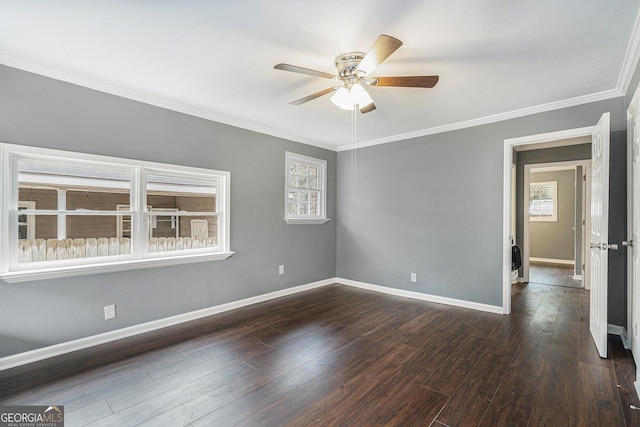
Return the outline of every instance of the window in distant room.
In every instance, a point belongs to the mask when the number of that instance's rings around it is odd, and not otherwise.
[[[542,182],[530,183],[530,194],[529,209],[530,221],[557,221],[557,181],[552,181],[548,182]]]

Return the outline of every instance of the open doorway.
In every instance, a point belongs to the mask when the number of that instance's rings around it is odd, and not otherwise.
[[[590,141],[586,143],[560,149],[541,149],[527,153],[520,153],[518,162],[524,165],[522,184],[514,179],[514,187],[519,186],[522,192],[523,207],[521,211],[523,228],[523,237],[520,241],[524,255],[521,281],[557,286],[580,288],[584,287],[586,265],[585,254],[587,214],[588,185],[590,160],[563,161],[546,163],[527,163],[546,156],[549,160],[558,156],[567,157],[585,157],[590,155]]]
[[[523,244],[526,232],[524,222],[525,203],[525,177],[524,168],[525,164],[542,166],[549,163],[568,162],[584,162],[591,158],[591,143],[593,127],[580,128],[516,138],[505,140],[505,153],[504,174],[505,178],[504,185],[504,233],[507,242],[515,242],[520,248],[522,252],[523,266],[518,270],[517,281],[528,281],[529,267],[529,260],[528,246]],[[511,271],[505,268],[503,280],[503,309],[506,314],[511,313],[511,288],[512,278]],[[511,266],[511,246],[504,246],[504,266]],[[588,286],[589,281],[588,272],[588,257],[585,257],[585,268],[582,275],[583,285]],[[587,230],[589,226],[589,219],[587,214],[585,219]],[[529,186],[529,177],[526,176],[526,185]]]

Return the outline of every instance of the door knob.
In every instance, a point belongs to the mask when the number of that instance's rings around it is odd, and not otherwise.
[[[590,248],[593,249],[601,249],[601,244],[599,243],[590,243]]]
[[[613,244],[603,243],[601,249],[604,250],[618,250],[618,246],[617,244]]]
[[[628,240],[630,241],[623,241],[621,242],[622,246],[633,247],[633,240]]]

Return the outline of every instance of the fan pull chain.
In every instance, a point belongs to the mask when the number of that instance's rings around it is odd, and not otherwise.
[[[355,186],[357,179],[356,169],[357,165],[357,133],[356,118],[359,105],[355,104],[352,111],[351,120],[351,134],[352,156],[352,160],[353,182]]]

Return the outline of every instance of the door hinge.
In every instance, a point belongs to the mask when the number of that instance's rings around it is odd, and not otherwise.
[[[587,182],[586,181],[586,175],[583,175],[582,177],[583,181]]]

